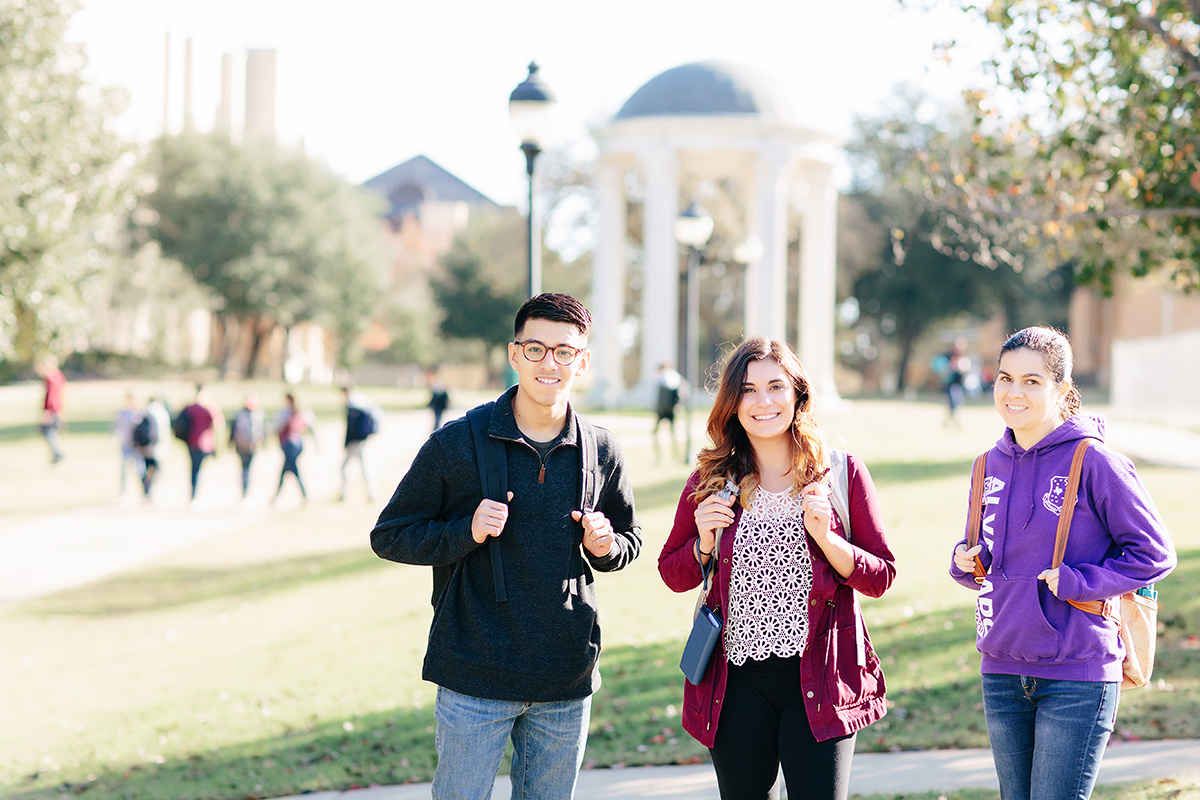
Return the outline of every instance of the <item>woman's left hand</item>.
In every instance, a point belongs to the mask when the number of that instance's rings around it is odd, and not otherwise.
[[[1059,568],[1044,570],[1037,575],[1037,579],[1045,581],[1050,591],[1058,598]]]
[[[801,493],[803,517],[805,529],[815,539],[820,540],[828,536],[831,526],[832,508],[829,498],[830,489],[824,482],[806,484]]]

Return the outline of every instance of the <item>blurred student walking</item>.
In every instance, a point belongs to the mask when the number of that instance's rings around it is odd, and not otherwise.
[[[191,462],[191,490],[190,499],[195,505],[200,471],[205,459],[216,452],[216,442],[223,432],[224,422],[220,410],[213,405],[203,385],[198,385],[194,402],[184,408],[173,423],[175,436],[182,439],[187,445]]]
[[[117,439],[121,455],[119,490],[121,495],[125,494],[127,486],[126,479],[131,467],[136,477],[141,480],[144,468],[140,448],[135,444],[133,436],[134,430],[143,417],[138,409],[132,392],[126,392],[124,405],[116,414],[111,430],[112,435]]]
[[[64,457],[59,432],[64,401],[65,376],[58,368],[57,360],[53,356],[44,355],[35,362],[35,371],[44,381],[44,396],[40,430],[51,450],[52,463],[59,463]]]
[[[341,481],[340,500],[345,502],[347,485],[347,467],[352,460],[357,460],[366,489],[368,501],[374,502],[373,486],[368,474],[364,456],[364,450],[367,439],[378,431],[380,410],[363,395],[347,386],[343,386],[342,390],[346,406],[346,430],[344,444],[345,452],[340,471]]]
[[[247,497],[251,465],[258,450],[265,440],[265,423],[263,414],[260,408],[257,396],[253,391],[245,396],[243,408],[238,411],[230,426],[230,442],[241,460],[241,495],[244,501]]]
[[[293,395],[289,393],[285,397],[285,406],[280,412],[275,421],[275,429],[279,438],[284,457],[284,462],[281,472],[278,486],[271,503],[276,503],[282,490],[285,477],[289,473],[294,474],[305,505],[307,502],[307,494],[298,467],[298,459],[303,449],[303,434],[308,433],[316,444],[314,429],[315,419],[310,411],[299,409]]]

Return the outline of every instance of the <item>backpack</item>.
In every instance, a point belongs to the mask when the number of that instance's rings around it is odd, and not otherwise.
[[[231,437],[236,449],[240,453],[247,453],[255,451],[258,445],[263,439],[263,423],[261,417],[248,409],[242,409],[236,414],[231,427]]]
[[[849,508],[848,461],[846,452],[839,449],[830,449],[828,453],[830,460],[830,472],[827,479],[832,491],[829,498],[835,514],[841,522],[844,535],[847,541],[851,541],[852,529]],[[857,593],[852,593],[855,615],[855,634],[857,663],[861,668],[866,666],[866,640],[865,627],[861,611],[858,606]]]
[[[347,419],[348,440],[353,441],[361,441],[378,432],[379,424],[377,415],[370,409],[359,406],[348,406]]]
[[[171,424],[172,432],[175,438],[183,441],[187,440],[190,433],[192,421],[187,408],[184,408],[173,420]]]
[[[661,418],[673,415],[675,408],[679,402],[680,396],[679,388],[665,385],[659,385],[657,395],[655,412],[657,416]]]
[[[156,421],[151,413],[145,413],[133,429],[131,436],[133,444],[139,447],[146,447],[157,443],[159,438]]]
[[[507,468],[505,443],[501,440],[490,438],[487,433],[495,401],[491,401],[467,411],[466,418],[471,430],[478,472],[484,497],[499,502],[507,502]],[[592,424],[580,416],[576,415],[582,470],[580,508],[586,513],[595,509],[599,498],[600,486],[596,431]],[[502,559],[499,539],[492,537],[489,542],[496,602],[507,601]],[[434,566],[431,604],[436,607],[455,570],[462,561],[451,564]],[[572,558],[577,561],[582,558],[576,547]]]
[[[1157,630],[1157,591],[1150,585],[1101,601],[1065,601],[1075,608],[1115,622],[1124,650],[1122,689],[1138,688],[1148,684],[1153,670]],[[1056,533],[1055,545],[1050,568],[1054,569],[1062,565],[1081,476],[1083,456],[1095,439],[1086,436],[1078,442],[1071,465]],[[983,491],[987,452],[978,457],[974,464],[967,536],[968,549],[978,544],[983,506]],[[976,555],[974,574],[977,583],[982,583],[988,574],[981,561]]]

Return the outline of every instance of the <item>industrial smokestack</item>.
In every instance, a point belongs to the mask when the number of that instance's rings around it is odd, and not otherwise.
[[[169,32],[165,34],[164,57],[164,69],[163,73],[164,79],[163,109],[162,128],[161,134],[165,137],[169,131],[169,108],[170,86],[170,59],[171,37]]]
[[[276,131],[275,89],[276,79],[276,51],[272,49],[253,49],[247,51],[246,70],[246,99],[244,129],[245,140],[258,139],[274,139]]]
[[[185,40],[184,85],[184,117],[183,126],[185,132],[193,132],[195,128],[194,123],[192,104],[193,51],[193,41],[190,37]]]
[[[221,59],[221,85],[219,102],[214,127],[217,132],[229,136],[232,129],[232,54],[224,53]]]

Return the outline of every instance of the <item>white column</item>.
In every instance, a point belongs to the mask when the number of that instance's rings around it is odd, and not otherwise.
[[[781,147],[768,147],[759,152],[754,174],[754,215],[756,219],[756,232],[763,247],[757,263],[749,266],[746,290],[746,335],[762,335],[781,340],[786,338],[788,215],[788,190],[791,184],[793,162],[787,150]]]
[[[623,182],[624,166],[613,159],[602,157],[598,164],[596,180],[598,193],[599,228],[592,275],[592,307],[593,325],[590,338],[592,385],[589,399],[594,404],[606,408],[613,408],[624,389],[620,329],[625,313],[624,309],[626,261],[626,222],[627,204]]]
[[[678,349],[679,295],[679,246],[674,237],[674,222],[680,210],[678,181],[679,157],[674,149],[662,145],[639,154],[645,182],[643,287],[641,317],[641,361],[639,370],[638,401],[649,402],[656,379],[657,368],[664,361],[676,361]]]
[[[798,354],[806,368],[818,402],[835,403],[840,400],[834,378],[836,279],[837,190],[834,184],[832,164],[809,161],[804,173],[809,185],[808,203],[802,220],[800,274],[799,343]]]

